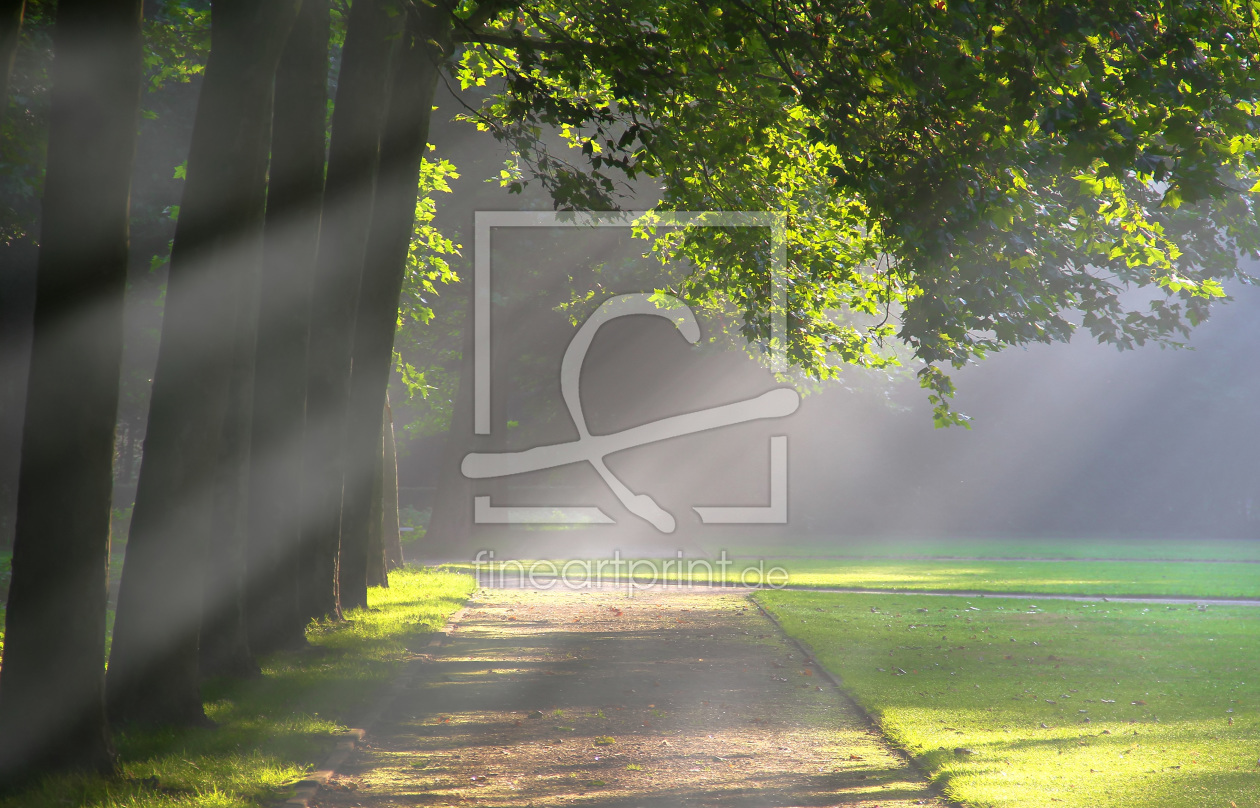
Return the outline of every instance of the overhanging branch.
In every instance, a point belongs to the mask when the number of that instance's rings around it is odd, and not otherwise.
[[[483,31],[481,32],[456,32],[454,40],[458,42],[472,43],[511,48],[517,48],[526,47],[541,52],[554,52],[560,50],[561,46],[559,43],[523,36],[513,36],[508,34]]]

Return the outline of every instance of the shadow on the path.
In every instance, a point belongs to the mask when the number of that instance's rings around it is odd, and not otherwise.
[[[940,805],[921,778],[886,746],[877,732],[737,593],[660,593],[631,600],[607,593],[515,592],[483,592],[447,645],[412,662],[412,678],[371,733],[372,742],[318,798],[319,806],[495,805],[708,806]]]

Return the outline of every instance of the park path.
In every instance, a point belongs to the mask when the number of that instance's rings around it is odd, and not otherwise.
[[[865,718],[740,591],[637,590],[609,587],[579,590],[480,589],[442,646],[420,648],[408,665],[406,686],[398,688],[366,741],[314,798],[320,808],[392,808],[404,806],[605,806],[621,808],[853,806],[943,805],[915,770],[892,751]]]

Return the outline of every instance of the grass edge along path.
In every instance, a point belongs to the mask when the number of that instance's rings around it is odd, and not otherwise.
[[[346,623],[312,624],[307,633],[312,646],[309,651],[277,653],[261,660],[264,677],[249,681],[209,681],[203,689],[207,714],[220,725],[216,729],[170,730],[115,733],[122,775],[110,780],[87,775],[50,778],[26,790],[0,798],[0,808],[64,808],[67,804],[87,808],[255,808],[273,805],[330,752],[343,733],[367,714],[381,691],[396,676],[410,650],[444,627],[448,617],[459,609],[476,586],[471,576],[407,566],[390,574],[390,587],[369,589],[369,609],[349,611]]]
[[[1260,628],[1260,614],[1250,607],[1153,606],[986,598],[982,600],[915,596],[792,592],[761,591],[753,595],[790,636],[809,646],[819,662],[840,677],[847,692],[870,714],[890,741],[912,757],[952,801],[987,808],[1227,808],[1260,806],[1260,649],[1252,639]]]

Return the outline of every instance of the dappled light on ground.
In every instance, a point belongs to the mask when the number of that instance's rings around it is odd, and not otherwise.
[[[739,593],[639,592],[628,599],[624,587],[589,591],[481,591],[447,645],[416,656],[413,681],[392,704],[371,743],[318,798],[318,806],[490,805],[717,806],[895,806],[940,804],[914,770],[888,748],[859,712]]]

